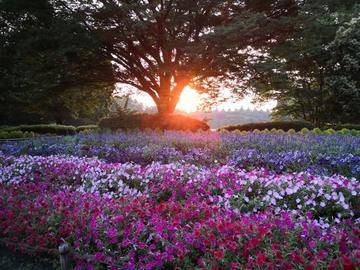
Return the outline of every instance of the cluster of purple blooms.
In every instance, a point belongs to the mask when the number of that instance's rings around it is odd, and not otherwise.
[[[38,138],[31,141],[4,143],[0,147],[0,237],[9,247],[23,252],[43,254],[56,249],[63,239],[70,243],[74,250],[72,259],[75,269],[311,269],[355,269],[360,266],[360,188],[359,175],[360,137],[348,135],[253,134],[164,132],[126,132],[117,134],[90,135],[56,138]],[[26,247],[36,247],[35,251]]]

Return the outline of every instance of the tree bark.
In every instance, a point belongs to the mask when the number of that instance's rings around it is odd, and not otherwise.
[[[173,113],[174,113],[177,104],[177,100],[175,103],[170,94],[170,96],[164,97],[160,97],[160,98],[156,103],[158,114],[163,115],[169,115]]]
[[[157,108],[158,112],[158,114],[163,115],[169,115],[173,113],[174,113],[177,103],[179,102],[180,96],[185,87],[189,81],[189,79],[184,79],[182,80],[177,82],[176,86],[171,89],[170,81],[168,82],[166,81],[163,86],[159,92],[159,97],[156,101],[154,98]]]

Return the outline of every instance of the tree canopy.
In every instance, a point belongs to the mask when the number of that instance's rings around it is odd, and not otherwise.
[[[94,119],[100,117],[106,110],[106,102],[110,97],[113,90],[114,78],[111,64],[101,48],[101,44],[95,38],[77,19],[58,7],[50,0],[29,1],[19,0],[5,0],[0,3],[0,56],[1,122],[8,123],[22,121],[30,122],[55,121],[59,123],[80,117]]]
[[[147,93],[154,101],[160,114],[172,114],[186,85],[208,95],[208,101],[213,101],[226,89],[240,97],[250,90],[254,91],[263,99],[275,99],[279,102],[273,115],[307,120],[317,124],[348,122],[359,122],[359,100],[359,7],[356,0],[343,1],[337,0],[278,0],[143,0],[139,1],[117,0],[2,0],[0,4],[0,82],[1,122],[55,121],[60,123],[78,118],[98,119],[108,111],[108,105],[116,83],[127,84]],[[22,114],[27,119],[20,119]]]
[[[252,1],[188,0],[175,1],[171,0],[151,0],[137,1],[115,0],[103,0],[91,1],[81,0],[79,1],[62,1],[63,6],[72,11],[77,17],[82,18],[85,25],[100,38],[116,67],[116,81],[137,87],[151,96],[157,106],[159,113],[172,113],[185,86],[189,85],[200,92],[207,93],[212,97],[216,96],[222,88],[231,85],[235,91],[241,82],[240,77],[246,76],[244,62],[248,55],[249,47],[254,48],[272,45],[285,36],[290,30],[281,19],[295,14],[298,6],[296,0],[270,1],[256,0]]]
[[[359,45],[360,40],[359,29],[359,7],[355,1],[314,1],[306,3],[299,11],[299,15],[293,22],[295,33],[289,38],[279,43],[260,58],[254,62],[252,77],[248,86],[252,87],[263,99],[271,98],[277,100],[278,104],[274,112],[274,116],[289,116],[296,119],[304,119],[320,125],[327,123],[331,124],[356,122],[360,121],[359,111],[360,97],[359,81],[360,63]]]

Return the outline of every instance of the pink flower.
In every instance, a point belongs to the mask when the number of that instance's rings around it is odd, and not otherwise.
[[[312,240],[312,241],[309,242],[309,246],[312,250],[313,249],[316,247],[316,242]]]
[[[116,223],[120,223],[124,220],[124,216],[122,215],[118,215],[120,216],[116,216],[114,219],[114,220]]]
[[[260,251],[258,251],[257,254],[257,263],[259,267],[262,267],[264,265],[265,261],[267,258],[266,254]]]

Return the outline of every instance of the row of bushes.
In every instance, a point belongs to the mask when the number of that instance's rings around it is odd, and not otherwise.
[[[147,113],[137,114],[124,112],[120,112],[110,117],[102,119],[99,124],[99,126],[95,125],[88,125],[75,127],[67,125],[46,124],[32,125],[24,125],[0,128],[0,139],[21,138],[30,137],[38,135],[74,135],[78,133],[89,133],[94,132],[100,129],[113,131],[120,130],[130,130],[137,129],[142,130],[149,129],[172,130],[187,130],[191,131],[204,130],[209,130],[209,127],[206,122],[186,116],[180,115],[161,116],[156,114],[145,114]]]
[[[304,129],[312,130],[316,128],[312,123],[304,121],[271,121],[273,122],[268,122],[248,123],[246,124],[229,126],[221,128],[218,130],[236,131],[234,130],[246,131],[250,131],[261,130],[259,131],[268,130],[282,130],[286,132],[290,130],[294,130],[295,132],[299,132]],[[343,125],[337,125],[335,126],[327,125],[322,129],[327,130],[332,129],[338,131],[345,129],[350,130],[360,130],[360,125],[356,124],[345,124]]]
[[[317,134],[324,134],[329,135],[333,134],[354,135],[360,135],[360,130],[352,129],[348,129],[344,128],[340,130],[336,130],[332,128],[322,130],[319,128],[315,128],[311,130],[308,129],[308,128],[304,128],[299,131],[297,131],[294,129],[290,129],[286,131],[285,131],[281,129],[270,129],[272,130],[267,129],[261,130],[257,129],[250,131],[236,130],[230,131],[232,132],[242,134],[246,134],[250,132],[261,133],[284,133],[293,134],[297,133],[302,134],[306,134],[310,133]],[[218,131],[223,132],[231,132],[225,129],[221,129]]]
[[[8,127],[2,127],[0,130],[0,139],[20,138],[33,137],[37,135],[74,135],[78,133],[86,133],[96,131],[99,127],[96,125],[92,125],[78,126],[78,127],[62,125],[50,124],[41,124],[37,125],[24,125]]]
[[[27,132],[29,131],[23,132],[19,130],[9,131],[4,131],[0,130],[0,139],[5,139],[22,138],[28,138],[35,137],[35,133],[33,132]]]
[[[28,125],[23,125],[11,127],[4,127],[0,128],[0,139],[32,137],[36,135],[42,135],[46,134],[55,135],[74,135],[78,133],[91,133],[100,129],[113,131],[118,130],[128,130],[137,129],[142,130],[149,129],[172,130],[186,130],[190,131],[205,130],[209,130],[208,124],[204,121],[181,115],[176,115],[162,116],[155,114],[151,114],[141,113],[137,114],[125,112],[118,112],[117,114],[101,120],[99,126],[95,125],[74,126],[50,124]],[[343,134],[357,134],[360,129],[360,125],[345,125],[323,130],[316,128],[309,122],[297,121],[278,121],[274,122],[250,123],[249,124],[230,126],[219,129],[219,131],[256,132],[274,132],[279,133],[284,132],[293,133],[297,132],[306,133],[310,132],[318,134],[332,134],[336,133]]]
[[[360,130],[360,124],[343,124],[343,125],[327,126],[328,128],[332,128],[336,130],[348,129],[351,130]]]
[[[149,129],[172,130],[186,130],[190,131],[205,130],[209,130],[210,128],[206,122],[193,118],[182,115],[172,115],[162,116],[157,114],[137,113],[129,113],[120,111],[115,115],[102,119],[99,124],[100,128],[105,129],[109,129],[113,131],[121,129],[138,129],[142,130]]]
[[[273,129],[287,131],[292,129],[298,132],[302,129],[305,128],[310,129],[308,130],[315,128],[312,123],[301,121],[276,121],[272,122],[268,122],[250,123],[246,124],[229,126],[221,128],[221,130],[233,131],[238,130],[245,131],[264,130],[266,129],[271,130]]]

